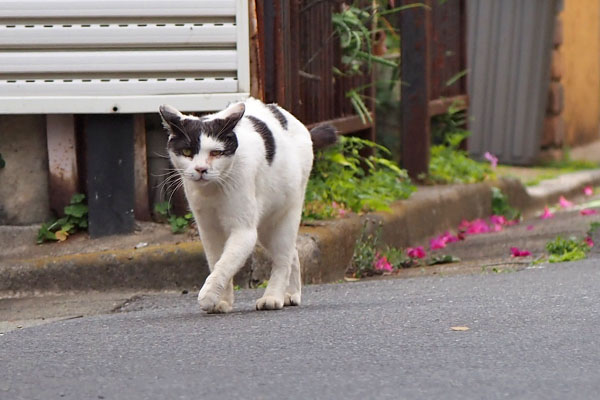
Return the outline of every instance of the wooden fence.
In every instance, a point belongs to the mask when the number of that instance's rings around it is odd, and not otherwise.
[[[342,2],[335,0],[324,1],[304,0],[255,0],[251,6],[251,60],[252,94],[269,102],[276,102],[290,110],[303,122],[310,125],[323,122],[333,123],[341,134],[353,134],[373,140],[375,126],[374,81],[376,77],[372,74],[350,77],[334,76],[333,67],[341,67],[341,51],[331,23],[333,13],[340,10]],[[427,171],[429,161],[430,131],[430,117],[447,112],[450,105],[459,101],[463,108],[467,106],[466,80],[463,76],[466,71],[466,11],[465,0],[448,0],[444,2],[425,0],[422,7],[411,8],[398,13],[396,18],[392,20],[402,39],[401,63],[402,101],[399,111],[402,120],[400,136],[402,151],[400,158],[411,176],[415,177]],[[374,121],[362,122],[345,95],[350,89],[367,86],[362,92]],[[404,0],[394,5],[413,4],[415,0]]]

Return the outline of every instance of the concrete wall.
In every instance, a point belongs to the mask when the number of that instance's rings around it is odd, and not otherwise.
[[[600,115],[600,0],[566,0],[562,14],[563,34],[563,43],[561,48],[562,80],[565,98],[564,117],[566,128],[565,144],[572,146],[588,143],[599,139]]]
[[[0,119],[0,152],[6,163],[6,167],[0,170],[0,225],[22,225],[43,222],[51,217],[49,206],[48,185],[48,162],[46,137],[45,116],[41,115],[20,115],[10,116],[2,115]]]

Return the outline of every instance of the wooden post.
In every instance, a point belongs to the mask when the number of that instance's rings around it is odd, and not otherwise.
[[[430,88],[430,65],[429,36],[431,31],[430,8],[418,7],[399,12],[401,45],[401,78],[403,82],[401,98],[401,129],[402,163],[411,177],[415,179],[428,172],[430,140],[430,122],[428,109]],[[411,0],[402,0],[403,6],[414,2]],[[426,0],[422,2],[429,6],[431,0]]]
[[[134,118],[130,115],[115,115],[91,114],[85,116],[85,139],[87,150],[87,186],[89,213],[89,233],[92,238],[114,234],[134,232],[134,206],[135,202],[134,177]]]
[[[70,114],[50,114],[46,116],[48,160],[49,166],[49,193],[50,207],[57,216],[64,216],[64,207],[69,204],[72,196],[78,192],[78,187],[79,176],[78,172],[74,116]]]
[[[135,114],[134,117],[134,171],[135,199],[134,212],[136,220],[151,221],[148,188],[148,176],[146,144],[146,134],[144,114]]]

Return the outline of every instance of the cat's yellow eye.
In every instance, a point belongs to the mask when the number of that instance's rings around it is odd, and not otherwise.
[[[192,150],[188,148],[182,150],[182,154],[187,157],[191,157],[192,155]]]
[[[210,156],[215,157],[217,157],[223,155],[223,151],[218,150],[214,150],[210,152]]]

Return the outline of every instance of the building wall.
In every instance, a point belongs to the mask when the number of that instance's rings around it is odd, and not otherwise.
[[[48,182],[48,163],[45,120],[45,115],[25,115],[11,116],[1,115],[0,120],[0,152],[6,163],[6,167],[0,170],[0,225],[22,225],[43,222],[51,217],[49,205]]]
[[[580,145],[600,139],[599,133],[600,123],[600,0],[566,0],[562,14],[563,32],[563,43],[561,48],[562,80],[565,96],[564,118],[566,126],[566,136],[565,144],[572,146]]]

